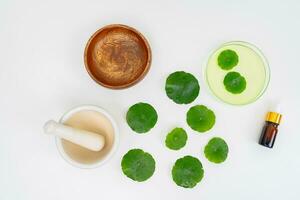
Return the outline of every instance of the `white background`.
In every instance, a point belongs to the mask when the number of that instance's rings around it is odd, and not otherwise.
[[[191,1],[140,1],[118,1],[110,0],[80,1],[0,0],[0,184],[0,200],[9,200],[128,199],[132,200],[169,199],[203,199],[207,200],[222,199],[247,200],[258,199],[299,199],[300,159],[299,105],[300,99],[300,38],[300,1],[230,1],[197,0]],[[106,89],[96,84],[89,76],[84,68],[83,53],[86,42],[95,31],[103,26],[112,23],[123,23],[134,27],[141,31],[149,41],[153,52],[153,60],[151,69],[145,79],[137,85],[128,89],[118,91]],[[78,169],[65,162],[59,155],[53,138],[44,134],[41,128],[46,120],[51,119],[58,120],[65,111],[79,104],[95,104],[104,108],[114,116],[121,131],[121,140],[119,148],[114,157],[104,166],[91,170]],[[243,40],[255,44],[263,51],[270,63],[271,81],[266,93],[256,102],[246,106],[232,106],[224,104],[211,95],[203,79],[202,71],[206,60],[212,50],[221,44],[233,40]],[[199,80],[201,87],[200,96],[190,105],[177,105],[168,99],[164,91],[164,83],[168,74],[177,70],[183,70],[193,73]],[[121,158],[130,148],[143,148],[154,156],[157,163],[156,170],[152,178],[142,183],[133,182],[122,174],[120,167]],[[173,183],[170,172],[175,159],[188,154],[198,157],[202,161],[205,171],[205,178],[193,189],[183,189]],[[148,134],[140,135],[133,133],[127,125],[124,117],[129,106],[140,101],[150,102],[156,108],[159,115],[158,123]],[[281,101],[284,117],[274,149],[267,149],[257,144],[265,114],[271,101]],[[185,114],[188,108],[196,104],[204,104],[214,110],[217,118],[214,128],[208,134],[198,134],[190,129],[185,122]],[[230,149],[229,156],[225,163],[218,165],[209,163],[203,155],[204,146],[212,136],[221,136],[227,141]],[[188,132],[189,140],[185,148],[177,152],[171,151],[164,147],[164,138],[167,132],[175,126],[183,126]]]

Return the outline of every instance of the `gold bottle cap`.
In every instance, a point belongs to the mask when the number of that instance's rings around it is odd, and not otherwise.
[[[271,122],[278,124],[280,124],[280,123],[282,116],[280,113],[274,112],[268,112],[266,116],[266,121]]]

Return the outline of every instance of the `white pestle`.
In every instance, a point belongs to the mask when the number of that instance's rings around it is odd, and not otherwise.
[[[52,120],[49,120],[49,121],[45,123],[44,128],[45,133],[48,134],[57,136],[64,139],[88,149],[94,151],[99,151],[104,147],[105,143],[105,139],[102,135],[92,132],[78,129],[65,125],[56,122]]]

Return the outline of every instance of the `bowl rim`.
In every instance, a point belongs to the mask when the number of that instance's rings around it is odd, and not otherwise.
[[[114,131],[114,139],[112,147],[109,153],[102,159],[94,163],[90,164],[84,164],[76,161],[71,158],[64,150],[62,143],[62,139],[59,137],[55,137],[55,140],[57,148],[60,154],[64,160],[73,166],[83,169],[90,169],[98,167],[102,165],[107,162],[110,158],[112,158],[116,151],[118,147],[120,138],[119,131],[116,121],[113,118],[107,111],[102,108],[98,106],[92,105],[81,105],[73,108],[64,113],[62,117],[60,118],[59,123],[63,123],[71,116],[75,113],[80,112],[78,111],[86,110],[95,111],[100,113],[104,115],[111,123],[113,127]]]
[[[206,84],[208,87],[211,94],[219,100],[224,103],[235,106],[242,106],[250,104],[256,102],[266,91],[270,82],[271,77],[271,73],[269,63],[267,59],[261,50],[255,45],[251,43],[245,41],[239,40],[234,40],[227,42],[223,43],[212,50],[206,60],[205,65],[203,68],[203,73]],[[264,86],[260,92],[259,94],[249,101],[245,103],[232,103],[225,100],[218,96],[212,89],[208,80],[207,69],[209,61],[214,54],[221,48],[228,45],[239,45],[244,46],[251,49],[259,55],[262,60],[264,64],[265,74],[266,76]]]
[[[94,81],[100,85],[110,89],[124,89],[133,86],[139,82],[145,77],[149,70],[152,62],[152,52],[148,41],[144,35],[136,29],[127,25],[121,24],[111,24],[104,26],[96,31],[89,39],[85,47],[84,54],[84,64],[87,71],[89,75]],[[87,61],[87,53],[89,49],[91,43],[96,36],[103,31],[107,29],[111,29],[112,28],[123,28],[133,32],[134,33],[139,37],[141,38],[146,47],[147,55],[147,61],[146,65],[142,74],[135,79],[131,82],[126,84],[120,85],[110,85],[102,82],[94,76],[94,75],[91,71]]]

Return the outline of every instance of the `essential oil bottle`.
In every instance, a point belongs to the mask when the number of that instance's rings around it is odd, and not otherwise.
[[[259,142],[259,144],[269,148],[272,148],[275,142],[278,130],[278,127],[280,123],[282,116],[279,112],[268,112],[265,120],[266,121],[264,126],[262,130],[261,136]]]

